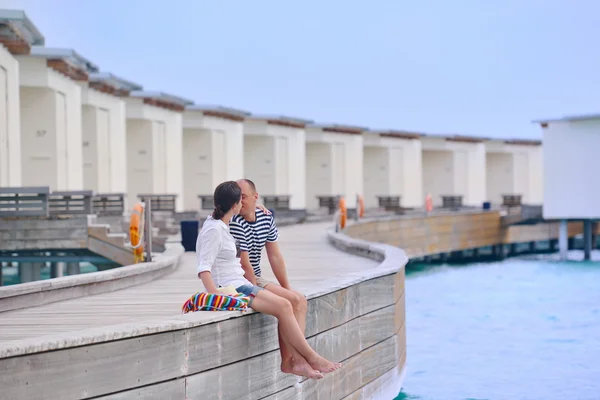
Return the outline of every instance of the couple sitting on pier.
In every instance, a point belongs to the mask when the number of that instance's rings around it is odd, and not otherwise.
[[[249,297],[249,306],[256,311],[275,316],[278,320],[279,341],[282,361],[281,370],[286,373],[291,373],[313,379],[321,379],[324,373],[332,372],[340,368],[341,364],[328,361],[315,352],[307,342],[304,335],[306,319],[307,303],[303,294],[291,290],[287,277],[284,261],[277,244],[278,232],[273,217],[262,207],[257,207],[258,195],[254,183],[246,178],[236,182],[230,181],[219,184],[214,193],[214,210],[204,223],[198,236],[196,248],[198,259],[197,273],[208,293],[223,293],[223,288],[232,287],[237,292]],[[265,247],[274,273],[280,285],[262,278],[260,264],[262,247]]]

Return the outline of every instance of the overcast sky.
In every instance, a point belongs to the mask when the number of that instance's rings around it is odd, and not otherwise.
[[[216,104],[244,109],[259,114],[282,114],[328,123],[360,125],[376,129],[406,129],[428,133],[459,134],[494,137],[540,137],[539,127],[531,123],[533,119],[600,111],[600,56],[597,41],[600,36],[600,0],[366,0],[239,1],[171,0],[0,0],[0,8],[23,9],[45,36],[47,47],[71,47],[104,70],[143,85],[148,90],[158,90],[190,99],[199,104]]]

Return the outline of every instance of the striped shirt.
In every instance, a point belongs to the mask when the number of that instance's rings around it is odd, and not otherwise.
[[[240,215],[235,215],[232,219],[229,225],[230,232],[233,237],[239,241],[240,251],[248,251],[250,262],[256,276],[261,276],[261,269],[260,265],[261,261],[262,250],[265,246],[266,242],[274,242],[278,240],[278,231],[274,220],[274,216],[265,214],[261,209],[255,209],[256,220],[253,222],[248,222]]]

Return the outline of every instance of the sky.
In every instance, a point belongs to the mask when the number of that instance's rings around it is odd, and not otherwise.
[[[190,99],[196,103],[240,108],[256,114],[283,115],[327,123],[363,126],[372,129],[395,129],[437,134],[455,134],[497,138],[540,138],[542,132],[532,120],[600,112],[600,54],[596,40],[600,37],[600,0],[360,0],[244,1],[216,0],[0,0],[0,8],[23,9],[46,38],[46,47],[72,48],[105,71],[143,85],[145,90],[160,91]]]

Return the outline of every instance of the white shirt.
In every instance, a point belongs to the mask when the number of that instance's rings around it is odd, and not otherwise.
[[[197,274],[206,271],[210,271],[214,282],[217,288],[232,285],[236,288],[243,285],[251,284],[244,276],[244,271],[241,265],[240,259],[236,257],[237,253],[236,242],[229,231],[229,227],[221,220],[216,220],[209,216],[206,220],[197,238],[196,251],[198,261]]]

